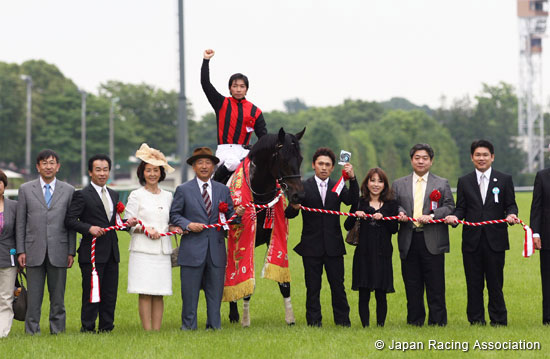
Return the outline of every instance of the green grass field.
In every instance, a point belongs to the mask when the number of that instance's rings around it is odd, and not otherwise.
[[[506,256],[504,292],[508,310],[508,327],[471,327],[466,318],[466,289],[461,254],[461,228],[451,229],[451,251],[446,257],[446,275],[448,326],[443,328],[426,326],[419,328],[406,325],[406,302],[399,259],[394,236],[394,280],[396,293],[388,295],[388,316],[385,328],[376,328],[371,314],[371,327],[365,330],[361,326],[357,310],[358,294],[350,290],[353,247],[346,246],[349,254],[345,256],[347,293],[351,311],[352,328],[336,327],[333,323],[329,286],[325,278],[322,292],[323,328],[308,328],[305,323],[305,290],[301,258],[292,251],[299,238],[301,230],[301,218],[290,221],[289,253],[292,279],[292,298],[297,324],[289,328],[284,321],[283,301],[275,282],[257,278],[256,292],[251,301],[251,327],[244,329],[238,324],[229,324],[227,303],[222,305],[222,330],[186,332],[179,331],[181,308],[179,269],[173,269],[173,283],[174,295],[165,298],[165,315],[161,333],[146,333],[141,328],[137,308],[137,295],[126,293],[127,276],[128,234],[119,234],[121,254],[119,294],[116,313],[115,329],[111,334],[79,334],[81,285],[80,272],[78,265],[69,270],[66,295],[67,333],[56,336],[50,336],[48,320],[49,301],[45,299],[42,311],[42,335],[33,337],[24,334],[24,322],[14,322],[9,338],[0,339],[0,358],[87,358],[91,357],[138,358],[256,358],[260,357],[279,358],[352,358],[378,356],[451,357],[464,355],[462,350],[435,350],[428,347],[429,340],[454,343],[467,341],[469,348],[468,353],[474,357],[523,357],[544,356],[550,345],[550,328],[542,326],[540,277],[538,252],[529,260],[522,257],[523,230],[519,225],[509,228],[511,247]],[[540,342],[541,350],[482,350],[473,348],[476,340],[489,342],[530,341]],[[387,348],[392,341],[423,342],[424,349],[404,352]],[[528,222],[531,193],[518,193],[517,198],[520,209],[519,217]],[[256,254],[256,275],[260,273],[266,248],[258,247]],[[203,328],[206,318],[204,301],[201,297],[198,319],[199,328]],[[387,346],[382,350],[377,350],[374,345],[376,340],[383,340]],[[375,310],[375,301],[371,300],[371,312]]]

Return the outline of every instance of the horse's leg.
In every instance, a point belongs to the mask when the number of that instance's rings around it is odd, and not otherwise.
[[[285,312],[285,320],[288,325],[294,325],[295,323],[295,319],[292,306],[290,295],[290,282],[286,282],[282,283],[278,283],[280,291],[282,295],[284,300]]]
[[[229,302],[230,311],[229,314],[229,319],[231,323],[238,323],[240,318],[237,303],[237,301],[233,301]]]
[[[251,296],[250,296],[243,298],[243,316],[242,321],[241,323],[242,327],[249,327],[250,325],[250,311],[249,313],[250,300]]]

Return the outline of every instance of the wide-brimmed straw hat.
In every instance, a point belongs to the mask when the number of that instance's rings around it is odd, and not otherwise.
[[[163,153],[156,149],[150,147],[145,143],[143,143],[140,148],[136,151],[135,156],[145,162],[152,165],[156,166],[163,167],[167,174],[175,171],[175,169],[169,165],[166,158]]]
[[[188,158],[186,162],[190,165],[194,165],[193,164],[197,159],[202,158],[207,158],[211,159],[216,165],[220,160],[220,159],[214,156],[212,151],[210,148],[206,147],[199,147],[194,150],[192,156]]]

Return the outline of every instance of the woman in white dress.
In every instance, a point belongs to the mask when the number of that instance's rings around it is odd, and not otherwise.
[[[128,274],[128,293],[139,293],[139,313],[143,328],[147,330],[160,330],[164,307],[163,296],[172,294],[171,262],[170,255],[172,251],[171,240],[169,236],[160,237],[160,233],[177,229],[169,227],[169,212],[172,200],[172,193],[159,188],[158,184],[165,179],[166,174],[175,171],[168,163],[164,155],[159,151],[143,144],[135,155],[142,161],[137,170],[137,175],[142,187],[130,193],[125,212],[125,218],[135,217],[141,220],[145,228],[139,225],[134,227],[130,230],[131,234]],[[144,228],[149,234],[148,238],[144,233]]]

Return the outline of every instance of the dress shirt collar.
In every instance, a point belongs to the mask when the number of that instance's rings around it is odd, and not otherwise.
[[[325,179],[324,181],[319,178],[315,175],[314,177],[318,187],[320,187],[321,182],[324,182],[328,188],[328,184],[329,178]]]
[[[207,182],[203,181],[197,177],[196,176],[197,182],[202,193],[203,188],[203,184],[206,183],[208,184],[208,189],[209,191],[212,187],[211,181],[210,178]]]
[[[422,176],[417,175],[413,170],[413,184],[416,184],[418,180],[420,177],[422,178],[424,183],[427,183],[429,174],[429,172],[426,173]]]
[[[50,187],[51,194],[52,193],[53,193],[55,189],[56,182],[56,178],[54,178],[52,182],[49,183]],[[40,175],[39,179],[42,191],[43,191],[46,189],[43,187],[47,184]]]
[[[477,179],[477,183],[480,184],[481,179],[481,175],[484,174],[487,180],[487,184],[491,176],[492,168],[491,166],[489,169],[484,172],[482,172],[477,169],[475,169]]]
[[[90,182],[93,187],[100,196],[101,198],[101,192],[104,187],[108,195],[108,192],[106,186],[103,187],[99,186],[93,182]]]

